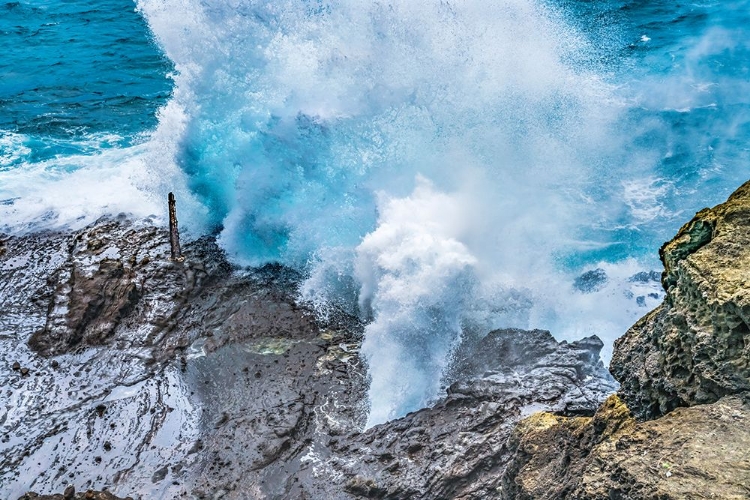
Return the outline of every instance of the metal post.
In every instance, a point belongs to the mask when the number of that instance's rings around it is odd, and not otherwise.
[[[181,252],[179,239],[178,224],[176,214],[175,197],[171,191],[168,196],[169,216],[170,235],[171,259],[177,261],[182,261],[183,259]]]

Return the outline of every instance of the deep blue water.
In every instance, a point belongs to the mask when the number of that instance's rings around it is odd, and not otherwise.
[[[172,84],[167,75],[173,66],[155,45],[151,34],[141,15],[137,13],[133,2],[118,0],[60,1],[40,1],[4,2],[0,7],[0,42],[2,49],[0,64],[0,130],[38,136],[43,143],[45,137],[66,138],[100,132],[108,132],[128,136],[156,127],[155,112],[171,94]]]
[[[629,97],[636,99],[637,105],[630,108],[620,126],[625,134],[632,129],[632,141],[625,152],[662,154],[642,171],[656,179],[655,186],[664,188],[659,200],[666,210],[652,227],[635,227],[614,233],[621,242],[618,246],[584,258],[621,258],[650,252],[672,233],[693,212],[721,201],[749,176],[750,155],[747,140],[750,135],[750,101],[747,97],[750,85],[750,5],[747,1],[729,2],[574,2],[566,5],[566,11],[583,30],[590,33],[594,40],[605,40],[599,53],[605,68],[610,68],[612,82],[623,87]],[[623,225],[628,226],[627,214],[619,219]]]
[[[354,308],[371,320],[362,352],[370,362],[372,423],[415,409],[437,393],[447,356],[462,334],[502,326],[549,328],[560,339],[597,333],[609,343],[662,298],[658,283],[630,279],[636,272],[658,269],[657,248],[699,209],[719,203],[748,177],[750,118],[750,2],[584,1],[515,0],[446,2],[394,0],[390,2],[175,0],[14,1],[0,6],[0,231],[14,233],[89,222],[102,214],[122,211],[163,217],[165,192],[176,191],[186,233],[215,232],[233,260],[244,265],[278,261],[300,268],[309,276],[299,293],[325,314],[332,304]],[[583,291],[573,285],[581,272],[601,267],[608,280]]]

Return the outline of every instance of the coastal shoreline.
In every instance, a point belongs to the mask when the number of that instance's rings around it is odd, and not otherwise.
[[[499,330],[457,351],[454,379],[445,396],[427,408],[365,431],[367,371],[358,354],[364,325],[343,313],[323,322],[293,294],[299,275],[278,265],[247,271],[232,267],[210,237],[183,245],[184,263],[169,261],[168,231],[125,218],[105,218],[81,230],[5,238],[0,249],[0,349],[0,375],[9,403],[0,413],[0,493],[14,499],[32,490],[53,496],[68,485],[136,498],[601,498],[682,498],[696,492],[721,492],[721,498],[747,498],[750,439],[745,425],[750,417],[750,183],[744,185],[724,204],[700,212],[662,249],[666,302],[635,325],[616,343],[612,369],[619,386],[598,359],[602,344],[596,337],[560,344],[544,331]],[[723,446],[713,446],[707,435],[722,436]]]

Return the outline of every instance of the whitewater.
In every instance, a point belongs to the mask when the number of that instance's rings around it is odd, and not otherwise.
[[[718,203],[747,178],[750,94],[750,18],[747,1],[677,5],[666,2],[549,2],[532,0],[394,1],[90,0],[77,5],[35,1],[6,3],[0,27],[6,56],[0,66],[0,231],[11,234],[85,225],[105,214],[126,213],[164,223],[166,192],[176,192],[182,229],[193,237],[212,232],[235,264],[253,266],[278,261],[305,273],[298,297],[324,315],[343,309],[367,319],[362,353],[368,364],[371,426],[427,405],[448,381],[451,354],[462,339],[502,327],[543,328],[568,341],[595,334],[605,340],[604,358],[610,356],[612,341],[663,298],[658,278],[657,247],[697,210]]]

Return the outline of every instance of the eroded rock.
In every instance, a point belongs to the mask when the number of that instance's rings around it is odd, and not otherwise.
[[[638,423],[618,396],[611,396],[594,417],[567,418],[547,413],[538,413],[522,421],[514,431],[508,445],[513,456],[503,476],[501,498],[511,500],[547,500],[560,499],[595,500],[606,498],[617,500],[674,500],[690,498],[716,498],[737,500],[750,498],[750,404],[746,396],[727,396],[714,403],[675,410],[666,416],[652,421]]]
[[[335,322],[349,320],[342,314],[323,324],[294,300],[298,275],[277,265],[253,270],[233,269],[210,237],[185,244],[183,263],[170,262],[167,233],[148,222],[106,218],[80,231],[37,234],[8,238],[0,264],[0,381],[9,404],[0,406],[0,498],[15,498],[32,489],[49,495],[74,481],[83,488],[103,489],[143,498],[172,498],[204,492],[211,498],[222,489],[227,498],[253,498],[260,491],[272,497],[293,490],[293,485],[274,480],[281,474],[290,477],[305,466],[300,458],[313,438],[315,412],[335,401],[344,406],[334,414],[341,421],[356,420],[365,382],[357,358],[345,363],[335,356],[318,364],[330,349],[357,344],[361,329],[355,320],[344,328]],[[17,377],[21,369],[35,376]]]
[[[681,228],[675,238],[663,246],[660,253],[665,269],[662,280],[667,295],[664,303],[637,323],[621,338],[616,341],[611,366],[612,374],[621,382],[621,395],[639,418],[656,418],[678,407],[715,402],[725,396],[750,390],[750,182],[740,187],[726,202],[714,208],[701,210],[693,220]]]
[[[27,283],[15,283],[18,288],[37,287],[29,294],[32,305],[45,315],[44,325],[33,333],[28,341],[31,348],[45,356],[61,355],[82,348],[120,343],[132,347],[153,345],[155,340],[172,331],[190,301],[209,287],[227,276],[232,269],[209,238],[194,242],[188,252],[191,258],[181,264],[168,261],[168,237],[165,231],[147,224],[120,219],[104,219],[76,233],[43,234],[9,239],[8,247],[21,264],[9,278],[18,282],[25,277]],[[44,257],[52,261],[41,270],[35,254],[40,250],[50,252]],[[53,243],[56,248],[39,248]],[[44,280],[40,282],[38,273],[44,273]]]

